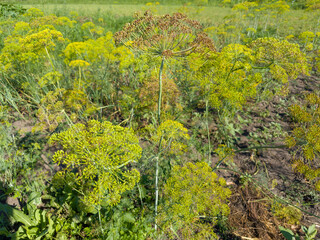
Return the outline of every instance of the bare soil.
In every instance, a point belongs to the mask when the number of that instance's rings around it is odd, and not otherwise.
[[[241,236],[241,239],[284,239],[279,231],[278,226],[283,226],[292,229],[294,232],[302,234],[300,225],[308,226],[315,224],[319,233],[320,229],[320,193],[315,191],[302,176],[294,172],[291,167],[292,159],[292,150],[281,148],[267,148],[242,152],[235,154],[233,158],[233,163],[225,163],[221,167],[237,169],[241,172],[246,172],[252,177],[253,181],[243,185],[243,179],[239,179],[239,174],[233,172],[221,170],[219,171],[222,176],[226,178],[228,184],[232,186],[234,194],[230,200],[230,204],[231,213],[229,219],[230,224],[233,228],[234,235]],[[252,121],[242,129],[242,134],[238,134],[237,148],[241,149],[250,148],[250,133],[260,134],[263,130],[263,126],[272,123],[280,124],[284,132],[289,132],[292,128],[292,122],[288,112],[288,106],[303,99],[304,93],[320,90],[320,76],[313,75],[300,77],[296,80],[290,82],[289,89],[289,94],[285,97],[274,97],[272,101],[260,103],[245,110],[250,113]],[[284,199],[305,211],[299,225],[287,225],[284,220],[275,218],[271,212],[271,203],[270,199],[276,195],[279,199]],[[271,137],[266,145],[284,145],[284,137]],[[218,161],[218,156],[213,156],[213,167]],[[267,110],[268,114],[262,117],[260,113]],[[318,233],[317,239],[320,239],[320,234]]]

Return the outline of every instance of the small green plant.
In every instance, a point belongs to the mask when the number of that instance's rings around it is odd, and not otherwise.
[[[301,228],[304,233],[304,240],[314,240],[317,234],[317,231],[315,225],[312,225],[308,227],[310,228],[304,227],[306,226],[301,226]],[[299,235],[293,233],[292,230],[284,228],[285,227],[279,226],[280,231],[282,234],[286,239],[287,240],[299,240],[301,239]]]
[[[287,223],[293,225],[298,224],[302,217],[302,214],[300,210],[290,205],[286,206],[280,203],[276,202],[275,201],[272,205],[272,210],[275,216],[280,219],[285,221]]]
[[[55,233],[58,228],[59,223],[52,219],[51,215],[46,210],[42,210],[37,208],[41,203],[41,197],[40,193],[33,192],[29,196],[26,207],[25,208],[25,212],[17,209],[9,205],[0,203],[0,212],[4,213],[5,215],[10,221],[12,225],[17,222],[21,224],[17,231],[12,233],[9,228],[1,228],[0,232],[0,236],[12,237],[10,239],[42,239],[43,236],[47,239],[52,239]]]

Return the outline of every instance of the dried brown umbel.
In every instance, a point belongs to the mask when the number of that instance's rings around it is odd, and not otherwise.
[[[200,23],[194,20],[188,19],[187,16],[180,13],[175,13],[171,15],[154,16],[148,11],[141,16],[137,16],[137,19],[131,23],[126,24],[122,31],[115,34],[115,39],[118,44],[123,43],[129,47],[139,51],[150,53],[167,59],[171,57],[182,57],[194,52],[216,51],[212,40],[202,31],[202,27]]]

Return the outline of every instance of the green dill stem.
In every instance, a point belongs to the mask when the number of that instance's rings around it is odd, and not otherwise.
[[[157,209],[159,193],[158,181],[159,175],[159,160],[161,152],[161,146],[162,138],[161,136],[159,143],[159,147],[158,151],[159,151],[157,158],[156,156],[156,161],[155,186],[155,230],[157,230]],[[159,76],[159,86],[158,105],[158,126],[160,126],[161,122],[161,111],[162,93],[162,75],[164,63],[164,57],[162,57],[161,66],[160,65]]]
[[[81,73],[81,68],[79,65],[79,80],[78,78],[79,90],[81,86],[81,76],[82,78]]]
[[[157,230],[157,215],[158,211],[157,210],[159,194],[159,188],[158,184],[159,180],[159,161],[161,153],[161,145],[163,137],[162,135],[159,142],[158,151],[159,151],[157,156],[156,159],[156,167],[155,189],[155,230]]]
[[[159,157],[156,157],[156,172],[155,187],[155,196],[156,194],[155,203],[155,231],[157,231],[157,213],[158,197],[159,193],[158,182],[158,178],[159,170],[158,172],[159,164]]]
[[[208,164],[210,164],[211,148],[210,136],[209,125],[208,120],[209,122],[208,115],[208,100],[206,100],[206,121],[207,135],[209,148],[208,151]]]
[[[51,65],[53,69],[53,71],[55,71],[55,67],[53,63],[52,58],[51,58],[49,53],[46,47],[45,48],[46,52]]]
[[[166,58],[162,57],[161,66],[160,65],[159,76],[159,87],[158,104],[158,125],[162,124],[161,123],[161,110],[162,94],[162,75],[164,63],[164,59]]]
[[[99,222],[101,230],[101,231],[104,237],[104,231],[102,226],[101,217],[100,208],[101,208],[99,205],[98,210],[98,214]]]
[[[139,184],[139,182],[137,185],[139,193],[140,203],[141,203],[141,207],[144,207],[142,196],[142,193],[141,188]]]

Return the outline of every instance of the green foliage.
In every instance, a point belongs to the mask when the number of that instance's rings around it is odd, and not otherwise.
[[[146,239],[149,237],[153,237],[154,231],[150,221],[153,219],[148,219],[148,216],[145,216],[145,209],[138,208],[130,198],[126,197],[121,199],[120,203],[116,206],[107,210],[105,214],[104,234],[105,238],[109,240],[116,239],[133,240]]]
[[[302,214],[300,210],[292,206],[288,205],[289,206],[284,206],[283,204],[276,202],[275,201],[272,205],[272,209],[274,216],[275,216],[280,219],[285,221],[287,223],[293,225],[297,225],[301,219],[302,218]]]
[[[290,135],[286,139],[286,144],[291,148],[297,146],[299,150],[303,153],[301,157],[295,158],[292,165],[295,170],[296,171],[303,174],[307,179],[313,181],[317,190],[320,191],[320,170],[315,163],[317,164],[320,150],[320,99],[319,94],[311,93],[306,95],[304,100],[301,105],[296,104],[290,107],[290,111],[293,119],[296,122],[295,127]]]
[[[161,228],[165,229],[168,236],[174,238],[174,234],[178,232],[182,235],[183,239],[215,239],[216,237],[211,224],[215,224],[217,221],[217,216],[221,214],[225,216],[229,214],[229,208],[226,202],[232,193],[226,186],[226,181],[222,178],[218,178],[217,174],[212,171],[208,164],[204,163],[187,163],[184,167],[175,166],[172,171],[171,176],[167,181],[164,188],[164,203],[161,209],[159,218]]]
[[[311,240],[315,239],[317,232],[315,225],[312,225],[308,227],[310,228],[304,227],[306,226],[301,226],[301,228],[303,231],[305,235],[303,239],[306,240]],[[290,229],[287,229],[281,226],[279,226],[280,231],[284,237],[288,240],[298,240],[302,239],[298,235],[293,233]]]
[[[151,142],[153,142],[154,146],[158,147],[158,151],[164,154],[166,153],[180,155],[186,150],[186,145],[181,142],[189,139],[188,131],[180,122],[169,120],[164,121],[166,122],[161,123],[159,127],[156,130],[153,125],[149,125],[146,129],[149,133]]]
[[[138,138],[134,135],[133,130],[113,125],[109,122],[100,122],[92,120],[85,125],[79,123],[60,133],[52,135],[50,139],[51,145],[56,143],[62,146],[63,150],[58,150],[53,157],[53,161],[63,166],[63,170],[58,173],[56,178],[57,184],[64,184],[64,178],[70,176],[75,179],[75,183],[74,188],[81,193],[83,202],[89,206],[100,206],[101,204],[110,205],[115,205],[120,201],[121,195],[124,191],[132,189],[139,180],[140,174],[137,170],[128,168],[131,164],[138,161],[141,156],[141,148],[139,145]]]
[[[10,233],[10,228],[6,229],[1,235],[4,235],[13,239],[39,239],[53,239],[59,228],[61,220],[52,217],[52,215],[45,210],[38,209],[37,206],[42,205],[41,198],[41,194],[34,192],[29,195],[27,204],[24,212],[8,205],[0,203],[0,212],[3,212],[6,216],[11,221],[12,225],[18,222],[22,224],[15,233]]]
[[[19,5],[12,4],[6,3],[0,3],[0,16],[5,17],[16,17],[25,13],[27,9]]]
[[[300,237],[292,232],[292,230],[284,228],[285,227],[279,226],[279,229],[283,236],[288,240],[300,240]]]
[[[317,230],[315,225],[311,225],[311,227],[310,225],[308,229],[306,226],[301,226],[302,229],[305,234],[305,240],[311,240],[315,238],[317,234]]]

